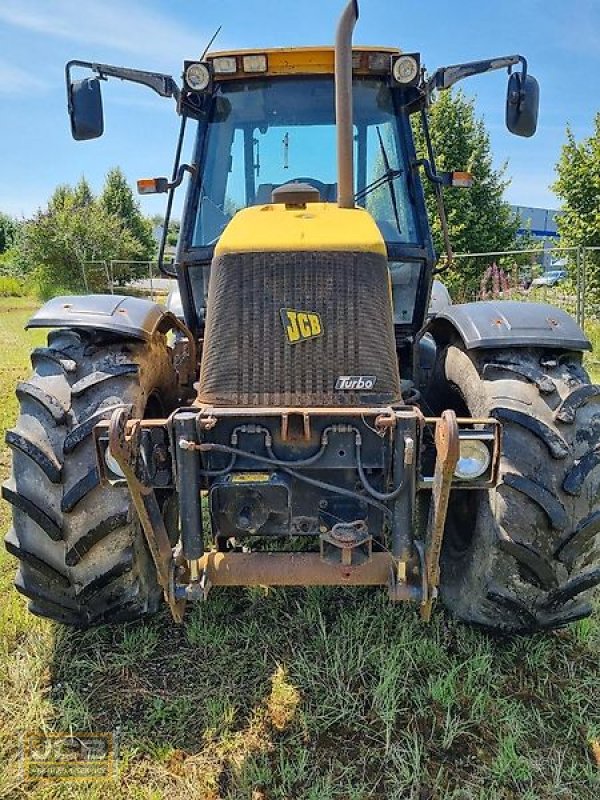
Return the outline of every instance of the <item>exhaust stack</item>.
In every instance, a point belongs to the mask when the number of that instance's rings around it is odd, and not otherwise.
[[[345,9],[338,24],[335,49],[336,124],[337,128],[338,184],[338,207],[343,208],[354,208],[354,163],[353,130],[353,98],[352,94],[353,74],[352,42],[354,29],[359,16],[358,0],[350,0]]]

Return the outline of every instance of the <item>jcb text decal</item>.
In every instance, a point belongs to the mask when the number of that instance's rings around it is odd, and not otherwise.
[[[292,344],[321,336],[323,332],[320,315],[318,313],[291,309],[281,309],[280,313],[287,341]]]

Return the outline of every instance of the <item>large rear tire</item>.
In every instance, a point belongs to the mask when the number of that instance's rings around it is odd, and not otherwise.
[[[134,416],[156,416],[169,412],[177,382],[164,337],[158,336],[152,343],[118,342],[71,330],[60,330],[49,333],[48,346],[32,352],[33,376],[16,388],[21,410],[15,428],[7,432],[6,440],[13,452],[12,477],[4,486],[1,494],[13,507],[13,526],[5,539],[6,549],[20,560],[15,587],[29,599],[29,610],[35,614],[78,627],[129,620],[157,611],[162,599],[155,568],[131,506],[128,489],[99,485],[92,431],[98,421],[109,418],[116,406],[129,405]]]
[[[488,492],[453,491],[451,498],[441,563],[441,596],[445,605],[460,619],[505,633],[525,633],[560,627],[591,614],[591,594],[600,581],[600,387],[590,385],[578,354],[550,354],[547,350],[518,348],[468,353],[454,344],[441,351],[428,395],[429,404],[437,414],[449,406],[462,416],[496,417],[504,425],[499,487]]]

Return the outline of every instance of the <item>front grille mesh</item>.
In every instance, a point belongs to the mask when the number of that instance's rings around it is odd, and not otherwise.
[[[387,261],[383,255],[345,252],[282,252],[278,253],[241,253],[222,255],[212,262],[206,328],[198,396],[199,402],[216,406],[330,406],[387,404],[400,401],[400,389],[389,288]],[[294,344],[287,342],[280,313],[283,308],[320,313],[324,335]],[[336,380],[341,376],[377,376],[373,392],[335,391]]]

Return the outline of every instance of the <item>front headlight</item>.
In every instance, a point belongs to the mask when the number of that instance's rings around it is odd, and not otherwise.
[[[475,439],[462,439],[460,442],[460,453],[458,462],[455,469],[455,476],[462,480],[473,480],[479,478],[488,470],[491,462],[491,457],[489,449],[482,441]]]
[[[104,453],[104,458],[106,465],[111,473],[115,475],[120,478],[125,478],[125,475],[117,461],[111,452],[109,447],[107,446]]]

